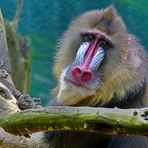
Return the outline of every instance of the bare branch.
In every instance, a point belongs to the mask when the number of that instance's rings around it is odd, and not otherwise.
[[[23,0],[18,0],[17,9],[15,17],[13,21],[13,24],[16,32],[18,29],[18,24],[21,13],[23,2]]]
[[[17,135],[21,135],[28,134],[41,131],[65,130],[74,131],[83,131],[105,133],[114,135],[119,134],[135,134],[148,135],[148,119],[147,121],[148,115],[148,108],[136,109],[127,109],[127,110],[115,108],[113,109],[105,108],[83,107],[70,107],[62,106],[64,107],[57,106],[59,107],[53,107],[36,109],[32,109],[16,112],[6,118],[4,118],[0,116],[0,126],[5,129],[9,133]]]

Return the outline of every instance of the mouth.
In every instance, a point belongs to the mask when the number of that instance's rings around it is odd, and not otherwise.
[[[79,82],[69,79],[65,77],[64,80],[71,83],[72,84],[77,87],[88,89],[90,88],[88,88],[85,86],[84,86]]]

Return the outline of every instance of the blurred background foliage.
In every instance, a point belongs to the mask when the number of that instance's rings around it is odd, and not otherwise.
[[[32,51],[32,67],[31,90],[31,96],[36,97],[43,98],[44,105],[47,104],[50,97],[50,89],[54,87],[55,83],[54,76],[53,78],[52,72],[53,58],[56,47],[58,40],[73,18],[79,15],[88,10],[104,8],[112,4],[115,6],[125,22],[130,33],[132,33],[139,37],[145,49],[148,49],[148,43],[147,39],[148,31],[148,18],[147,20],[148,12],[148,0],[76,0],[36,0],[32,1],[28,0],[24,0],[22,11],[19,23],[19,28],[18,30],[21,35],[26,36],[29,40]],[[5,18],[12,20],[16,12],[17,0],[0,0],[0,7]]]

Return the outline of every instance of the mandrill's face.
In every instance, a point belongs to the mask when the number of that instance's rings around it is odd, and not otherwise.
[[[62,72],[60,76],[60,90],[58,95],[58,99],[60,102],[62,97],[62,101],[66,100],[67,104],[72,103],[74,97],[79,99],[81,97],[85,98],[87,96],[94,95],[99,87],[101,87],[100,73],[99,68],[105,56],[105,50],[110,50],[111,47],[112,49],[112,43],[110,38],[106,35],[98,30],[94,30],[96,31],[90,31],[82,33],[80,35],[82,42],[77,50],[77,52],[75,58]],[[69,98],[68,96],[68,101],[66,95],[63,94],[65,93],[71,97]],[[65,95],[63,99],[62,95]]]
[[[64,35],[63,39],[61,41],[61,46],[57,54],[55,70],[55,74],[59,79],[59,84],[57,98],[58,103],[65,105],[75,105],[86,100],[89,102],[88,97],[96,98],[96,93],[104,87],[105,80],[103,79],[105,75],[111,76],[117,64],[120,60],[120,56],[122,52],[118,44],[119,41],[120,43],[128,41],[125,39],[116,41],[117,38],[124,38],[122,33],[118,34],[118,32],[125,32],[124,25],[120,26],[120,30],[116,28],[119,25],[121,25],[121,20],[117,16],[117,21],[114,13],[115,13],[113,8],[109,8],[104,11],[94,11],[86,13],[81,16],[74,22],[70,26],[68,30]]]

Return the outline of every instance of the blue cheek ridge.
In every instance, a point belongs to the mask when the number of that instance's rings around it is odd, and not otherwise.
[[[101,47],[100,46],[97,52],[93,58],[90,65],[90,69],[95,70],[97,70],[102,62],[104,58],[105,54],[105,52],[103,48]]]
[[[76,65],[80,65],[83,61],[84,56],[87,48],[89,47],[89,43],[87,42],[85,42],[81,44],[77,52],[76,57],[74,63]]]

